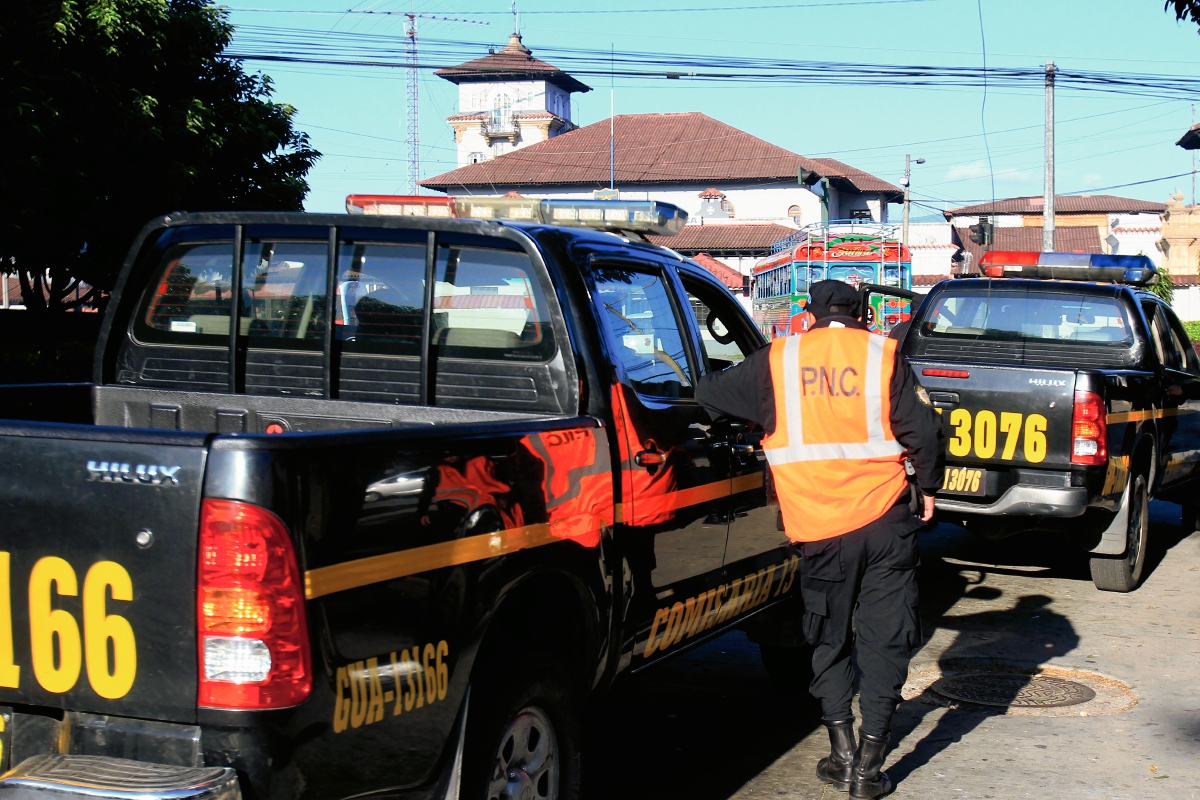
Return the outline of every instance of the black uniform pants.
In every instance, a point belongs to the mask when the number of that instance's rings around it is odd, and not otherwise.
[[[803,624],[806,639],[814,648],[811,693],[820,700],[825,720],[850,719],[854,672],[851,657],[853,648],[861,675],[860,700],[863,733],[887,735],[912,656],[921,644],[916,568],[919,559],[915,531],[920,525],[905,503],[891,508],[883,517],[857,530],[827,540],[802,544],[801,588],[805,609]]]

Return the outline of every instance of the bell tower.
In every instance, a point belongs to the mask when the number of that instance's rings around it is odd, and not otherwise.
[[[446,119],[453,129],[458,152],[458,167],[476,163],[543,141],[576,128],[571,115],[572,94],[590,91],[589,87],[556,67],[534,57],[531,50],[523,43],[521,34],[514,30],[505,46],[498,50],[491,48],[486,56],[434,73],[459,86],[458,112]]]

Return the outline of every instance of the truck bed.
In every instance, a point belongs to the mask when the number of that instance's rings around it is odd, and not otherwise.
[[[281,396],[238,395],[81,384],[45,384],[0,387],[0,419],[206,433],[269,433],[383,429],[454,424],[469,424],[540,420],[551,418],[544,414],[357,402]]]

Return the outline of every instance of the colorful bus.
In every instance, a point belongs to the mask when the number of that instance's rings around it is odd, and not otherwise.
[[[771,338],[803,331],[809,284],[826,279],[841,280],[857,288],[869,284],[911,291],[911,253],[898,240],[898,226],[858,220],[813,223],[774,245],[772,255],[758,262],[753,269],[753,316],[763,333]],[[910,300],[873,292],[869,300],[872,329],[884,333],[910,316]]]

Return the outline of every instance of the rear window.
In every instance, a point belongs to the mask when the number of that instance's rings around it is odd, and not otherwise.
[[[993,290],[989,292],[947,292],[938,297],[920,325],[922,335],[950,340],[1013,341],[1052,341],[1106,344],[1131,343],[1133,339],[1129,319],[1124,305],[1116,298],[1071,293],[1030,290]]]
[[[545,291],[527,254],[493,248],[442,246],[438,249],[432,313],[433,340],[441,357],[498,360],[543,361],[553,356],[555,348]],[[339,248],[333,322],[340,350],[347,353],[420,356],[425,295],[425,248],[423,244],[343,242]],[[327,321],[326,299],[327,245],[323,242],[253,242],[247,242],[243,264],[239,328],[251,348],[321,350]],[[178,245],[166,253],[154,291],[148,294],[134,326],[139,339],[152,342],[227,346],[232,306],[232,242]]]

